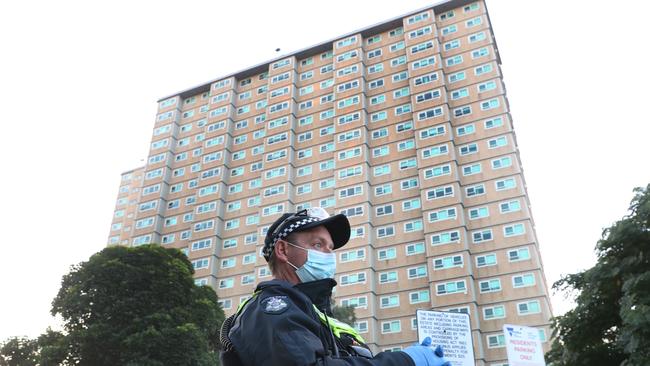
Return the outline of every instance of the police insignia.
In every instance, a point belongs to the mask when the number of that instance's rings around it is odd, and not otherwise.
[[[265,313],[272,314],[279,314],[283,312],[287,309],[289,305],[286,300],[286,296],[272,296],[262,300],[262,306]]]

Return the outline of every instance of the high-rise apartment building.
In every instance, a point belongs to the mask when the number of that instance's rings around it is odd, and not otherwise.
[[[255,284],[271,277],[260,251],[267,228],[281,213],[318,205],[333,213],[346,213],[352,225],[352,239],[338,254],[336,304],[356,306],[357,328],[375,350],[400,349],[416,340],[415,309],[431,308],[470,313],[473,330],[475,354],[479,365],[500,365],[507,362],[501,325],[511,323],[537,327],[545,338],[549,336],[550,303],[500,67],[500,60],[484,1],[449,0],[218,79],[160,100],[146,166],[123,174],[108,245],[158,243],[183,250],[195,266],[197,283],[214,286],[227,315],[254,290]]]

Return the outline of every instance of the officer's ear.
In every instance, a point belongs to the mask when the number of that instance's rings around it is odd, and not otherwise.
[[[274,250],[274,255],[277,261],[281,263],[285,263],[288,262],[288,255],[287,251],[288,247],[287,243],[283,240],[279,239],[276,243]]]

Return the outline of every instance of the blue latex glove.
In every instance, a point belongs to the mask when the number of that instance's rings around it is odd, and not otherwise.
[[[450,362],[444,359],[444,355],[442,347],[438,345],[435,350],[430,348],[432,341],[430,337],[426,337],[422,343],[423,344],[415,344],[403,350],[406,353],[412,358],[416,366],[451,366]]]

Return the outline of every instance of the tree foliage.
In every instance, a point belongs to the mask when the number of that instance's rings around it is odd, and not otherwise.
[[[192,278],[193,268],[187,257],[177,250],[163,248],[154,244],[130,248],[118,246],[107,248],[94,255],[87,261],[72,267],[71,272],[63,277],[62,286],[52,304],[52,315],[62,315],[66,334],[64,339],[59,339],[54,335],[43,335],[51,347],[44,348],[54,361],[63,352],[68,364],[101,366],[106,365],[136,365],[143,366],[166,365],[213,365],[217,362],[218,332],[224,316],[214,291],[206,286],[196,287]]]
[[[595,266],[582,272],[565,276],[552,286],[557,291],[565,291],[575,295],[576,307],[564,315],[553,318],[555,339],[551,350],[547,355],[547,360],[554,365],[623,365],[627,366],[650,365],[650,184],[645,189],[637,188],[631,204],[629,214],[604,231],[596,246],[597,262]]]
[[[43,334],[36,339],[31,339],[24,337],[14,337],[10,338],[3,343],[0,348],[0,366],[54,366],[61,365],[65,359],[67,345],[65,342],[65,338],[62,333],[54,331],[49,328]]]
[[[0,366],[35,366],[38,362],[38,346],[36,341],[25,337],[12,337],[3,342],[0,346]]]

